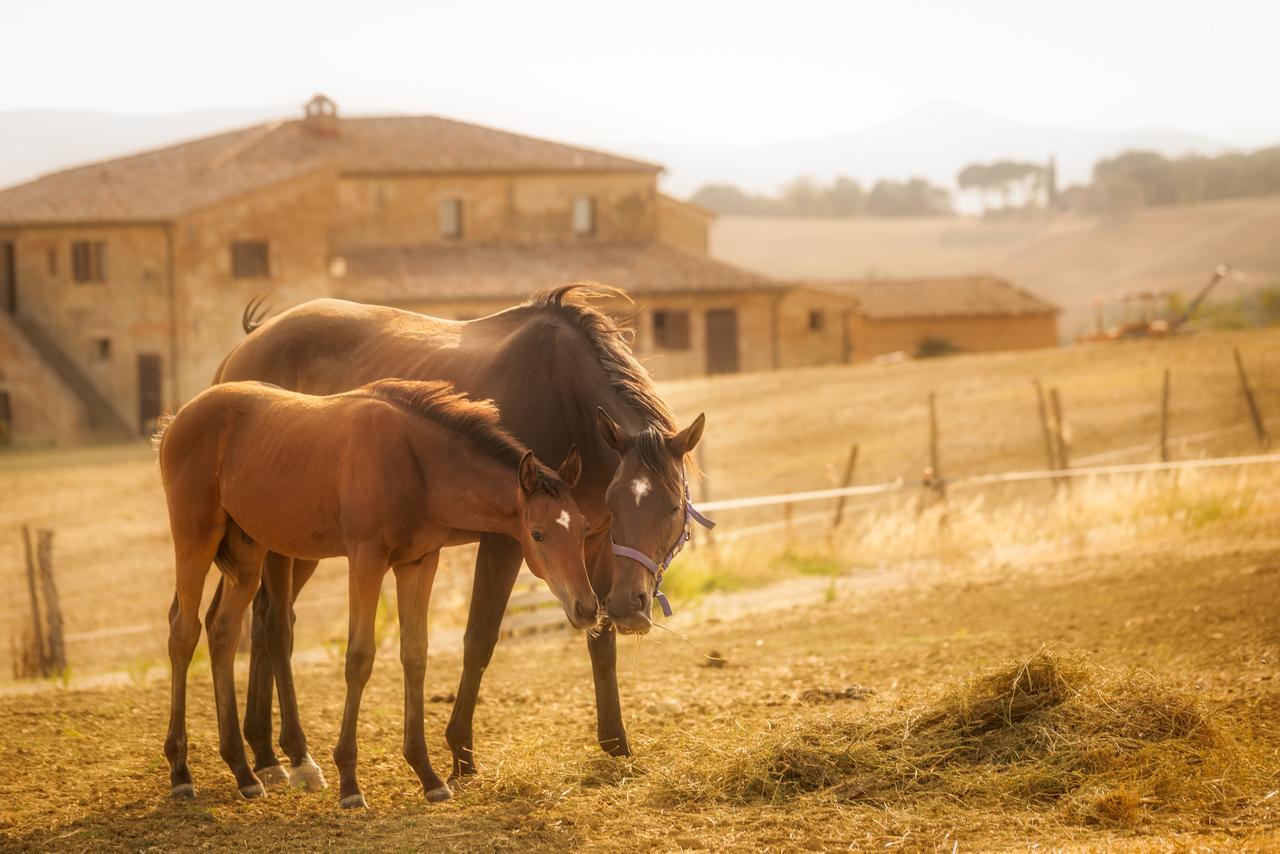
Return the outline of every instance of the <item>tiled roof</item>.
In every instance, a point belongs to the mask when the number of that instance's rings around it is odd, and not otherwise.
[[[934,317],[1025,316],[1056,314],[1061,310],[1053,304],[1000,278],[988,274],[961,277],[918,279],[851,280],[829,280],[806,282],[807,286],[852,296],[858,301],[858,312],[870,318],[885,319]]]
[[[318,169],[331,168],[346,174],[553,172],[660,172],[660,166],[586,149],[433,116],[332,118],[322,127],[314,120],[278,121],[48,175],[0,192],[0,224],[163,220]]]
[[[336,282],[336,295],[356,300],[385,303],[427,302],[436,300],[522,298],[542,288],[586,280],[618,287],[638,296],[695,292],[709,293],[781,290],[782,284],[727,264],[656,243],[631,244],[561,243],[555,244],[440,245],[416,247],[360,249],[344,253],[345,275]]]

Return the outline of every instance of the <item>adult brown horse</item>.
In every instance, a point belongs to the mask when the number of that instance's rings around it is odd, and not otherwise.
[[[613,625],[623,632],[647,632],[657,575],[635,558],[614,559],[613,542],[662,564],[685,532],[684,461],[702,436],[703,416],[678,433],[672,414],[626,343],[622,328],[587,303],[592,297],[615,293],[607,289],[574,285],[547,291],[514,308],[472,321],[450,321],[395,309],[334,300],[309,301],[258,325],[246,308],[246,337],[226,358],[214,381],[254,379],[309,393],[329,394],[388,376],[446,380],[474,396],[493,399],[500,408],[503,426],[544,459],[561,459],[572,444],[582,450],[583,474],[573,494],[588,523],[587,563],[592,583]],[[273,670],[281,708],[280,744],[296,769],[308,752],[300,723],[289,663],[292,646],[291,603],[316,566],[312,561],[293,561],[269,554],[266,567],[268,586],[256,599],[245,734],[255,754],[255,768],[271,782],[286,778],[271,745],[271,690]],[[475,773],[472,721],[482,675],[489,664],[521,558],[519,545],[506,536],[485,534],[479,542],[460,684],[446,733],[455,776]],[[616,634],[608,631],[587,637],[595,684],[598,742],[610,755],[630,754],[621,712],[616,673]],[[295,772],[289,778],[313,785]]]
[[[569,493],[580,473],[580,454],[573,448],[558,473],[547,469],[501,427],[492,403],[470,401],[447,384],[388,380],[330,397],[310,397],[259,383],[229,383],[207,390],[182,408],[158,439],[160,463],[176,554],[176,593],[170,614],[171,720],[165,746],[174,796],[193,796],[185,724],[185,678],[200,630],[198,609],[210,563],[217,563],[223,579],[207,616],[221,751],[246,799],[263,795],[263,785],[248,765],[236,718],[234,659],[243,613],[258,588],[266,550],[310,560],[343,555],[349,557],[350,620],[346,667],[347,695],[335,760],[340,772],[343,807],[365,804],[356,776],[356,724],[362,693],[371,671],[376,647],[374,625],[381,583],[389,566],[396,574],[405,688],[404,756],[419,777],[428,801],[448,799],[451,791],[431,767],[423,733],[423,687],[427,647],[427,610],[440,548],[475,530],[499,534],[518,542],[532,571],[546,580],[576,628],[595,627],[599,607],[585,570],[585,522]]]

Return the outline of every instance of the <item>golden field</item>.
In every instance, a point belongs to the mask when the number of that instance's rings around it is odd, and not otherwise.
[[[779,519],[779,510],[723,513],[716,549],[702,541],[673,567],[667,583],[678,612],[667,631],[620,643],[620,681],[635,757],[610,760],[596,749],[590,669],[581,638],[566,632],[500,643],[476,715],[480,774],[446,804],[427,806],[400,754],[401,680],[390,626],[361,714],[361,768],[371,810],[355,815],[338,810],[335,793],[274,792],[261,803],[240,802],[217,749],[207,668],[193,668],[189,722],[197,800],[170,804],[161,745],[168,708],[163,663],[163,630],[71,645],[70,685],[0,692],[1,837],[8,848],[108,849],[218,847],[485,850],[985,850],[1008,847],[1273,849],[1280,844],[1280,696],[1274,676],[1280,649],[1280,483],[1273,467],[1082,480],[1057,493],[1044,481],[1002,491],[953,488],[949,504],[922,507],[916,493],[851,503],[845,524],[832,532],[826,522],[735,541],[732,529]],[[927,460],[927,394],[937,394],[942,473],[950,477],[1044,466],[1033,378],[1061,391],[1076,459],[1154,460],[1162,370],[1172,372],[1171,436],[1175,458],[1257,452],[1230,353],[1239,346],[1265,415],[1280,416],[1280,348],[1272,332],[1253,332],[668,383],[663,390],[683,421],[707,411],[707,480],[716,499],[829,486],[839,480],[850,443],[860,444],[858,483],[918,478]],[[173,590],[162,501],[151,451],[142,445],[0,456],[0,553],[10,634],[23,613],[18,522],[56,529],[55,556],[70,632],[162,621]],[[300,655],[297,682],[314,753],[328,773],[342,702],[343,573],[335,563],[302,595],[298,625]],[[447,697],[461,666],[454,638],[471,569],[460,555],[449,562],[433,612],[433,651],[428,676],[428,744],[443,765]],[[91,671],[125,668],[121,685],[89,688]],[[712,650],[727,664],[705,666]]]

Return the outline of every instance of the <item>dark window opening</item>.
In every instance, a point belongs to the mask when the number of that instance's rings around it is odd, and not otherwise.
[[[690,319],[688,311],[655,310],[652,314],[653,332],[655,346],[665,349],[674,350],[686,350],[690,348]]]
[[[825,317],[822,311],[818,310],[811,310],[808,316],[808,330],[815,332],[822,331],[825,327]]]
[[[98,283],[105,282],[107,277],[107,266],[106,245],[105,241],[76,241],[71,244],[72,269],[74,282],[83,283]]]
[[[448,238],[460,238],[463,234],[463,204],[461,199],[451,198],[441,200],[439,207],[440,229],[441,236]]]
[[[112,351],[112,343],[110,338],[97,338],[94,342],[96,356],[99,361],[106,361],[110,360]]]
[[[572,217],[573,233],[578,236],[591,236],[595,234],[596,228],[596,211],[595,198],[588,196],[580,196],[574,199]]]
[[[56,248],[50,247],[47,253],[48,274],[53,275],[57,275],[58,270],[57,269],[58,252]]]
[[[269,243],[265,241],[234,241],[231,246],[232,264],[232,274],[234,278],[258,278],[270,276],[270,260]]]

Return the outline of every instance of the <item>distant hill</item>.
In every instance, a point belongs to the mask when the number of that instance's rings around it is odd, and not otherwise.
[[[0,111],[0,188],[21,183],[52,171],[133,153],[293,114],[298,108],[264,107],[247,109],[217,109],[158,115],[133,115],[88,111],[46,111],[42,110]]]
[[[1059,332],[1067,339],[1093,324],[1092,299],[1129,290],[1180,290],[1189,296],[1202,286],[1218,263],[1230,263],[1248,282],[1221,287],[1219,297],[1280,280],[1280,196],[1262,198],[1140,210],[1128,215],[1103,217],[1064,215],[1033,221],[989,222],[970,218],[894,219],[796,219],[729,217],[718,220],[712,231],[711,250],[715,257],[780,278],[950,275],[991,271],[1064,307]]]
[[[1198,134],[1168,129],[1142,129],[1125,132],[1096,132],[1030,124],[997,116],[953,101],[935,101],[916,108],[897,119],[848,135],[752,146],[654,145],[644,154],[668,166],[668,191],[689,194],[708,181],[730,183],[755,192],[769,192],[802,174],[825,180],[843,173],[866,184],[881,178],[902,179],[917,176],[953,187],[958,170],[971,162],[1010,159],[1042,162],[1055,155],[1061,184],[1086,181],[1096,160],[1129,149],[1148,149],[1171,157],[1188,153],[1216,154],[1233,147],[1227,142]]]

